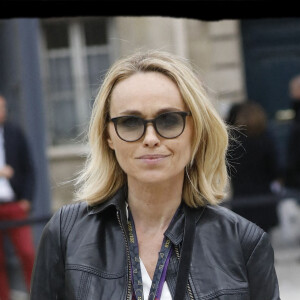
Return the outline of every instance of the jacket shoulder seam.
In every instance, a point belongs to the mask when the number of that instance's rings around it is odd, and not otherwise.
[[[248,263],[250,260],[253,254],[257,248],[261,241],[265,235],[266,233],[264,232],[260,237],[259,239],[253,248],[253,250],[252,250],[250,255],[246,262],[246,265],[248,265]]]
[[[67,242],[68,237],[71,231],[79,213],[79,210],[81,206],[81,202],[80,204],[73,204],[62,207],[61,216],[61,230],[62,244],[61,242],[63,253],[65,253],[65,249]]]
[[[247,264],[251,256],[259,242],[264,234],[263,230],[258,227],[254,224],[249,222],[249,223],[246,228],[245,232],[241,239],[241,245],[245,252],[244,251],[245,263]]]

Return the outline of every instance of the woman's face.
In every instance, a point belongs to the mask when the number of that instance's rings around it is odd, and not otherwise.
[[[110,148],[114,150],[119,164],[128,177],[128,180],[135,180],[146,183],[157,183],[171,180],[177,183],[176,179],[183,180],[185,166],[189,163],[191,155],[191,149],[193,129],[193,124],[191,116],[187,116],[186,119],[185,129],[181,135],[173,139],[167,139],[160,136],[155,130],[151,123],[147,124],[145,133],[138,141],[132,142],[127,142],[119,138],[112,122],[109,123],[108,130],[109,135],[108,142]],[[175,83],[165,75],[157,72],[146,72],[142,73],[137,73],[120,82],[114,87],[111,97],[110,114],[111,118],[132,115],[141,117],[145,119],[152,119],[165,112],[182,111],[188,111],[188,110]]]

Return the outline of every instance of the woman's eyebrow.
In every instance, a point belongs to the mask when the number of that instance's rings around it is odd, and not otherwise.
[[[140,111],[136,110],[126,110],[121,112],[118,114],[126,116],[127,115],[143,116],[143,115]]]
[[[168,108],[163,108],[157,111],[156,114],[157,115],[159,115],[163,113],[170,112],[174,112],[181,111],[183,110],[178,108],[172,107],[166,107]]]
[[[178,108],[172,107],[165,107],[167,108],[158,109],[160,110],[156,111],[154,115],[157,116],[163,113],[170,112],[178,111],[182,111],[183,110]],[[136,110],[126,110],[119,113],[121,115],[133,115],[142,117],[146,116],[140,111]]]

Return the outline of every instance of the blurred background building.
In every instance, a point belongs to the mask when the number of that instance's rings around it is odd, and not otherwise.
[[[199,71],[200,75],[209,88],[211,96],[223,116],[233,101],[240,101],[246,96],[247,81],[251,92],[252,76],[248,81],[245,67],[245,55],[251,55],[244,52],[242,37],[246,36],[255,51],[259,43],[255,40],[261,36],[261,28],[265,27],[264,22],[259,27],[252,22],[242,23],[238,21],[203,22],[198,20],[161,17],[110,17],[82,18],[72,17],[66,18],[32,19],[12,19],[0,21],[0,90],[8,100],[10,118],[21,124],[31,141],[38,161],[39,189],[36,194],[35,210],[39,215],[49,208],[52,212],[63,205],[72,201],[72,182],[67,182],[73,179],[76,171],[80,169],[87,149],[83,140],[94,98],[100,86],[103,74],[116,59],[138,49],[159,49],[173,52],[189,58]],[[275,103],[279,102],[285,105],[285,101],[281,99],[275,102],[273,98],[273,91],[268,91],[271,95],[269,100],[265,99],[266,90],[262,100],[271,108],[269,113],[273,113]],[[273,57],[269,56],[265,58],[267,63],[272,65]],[[261,58],[260,63],[264,71],[264,58]],[[272,28],[273,22],[264,21]],[[281,41],[277,37],[276,41],[279,45]],[[253,30],[260,35],[254,35]],[[50,181],[50,188],[46,184]]]
[[[84,162],[87,147],[84,139],[94,98],[98,91],[103,76],[110,65],[118,58],[139,49],[157,49],[169,51],[189,58],[199,72],[218,111],[225,118],[232,104],[250,99],[259,103],[265,110],[280,151],[280,160],[284,166],[286,158],[285,148],[289,125],[293,117],[288,88],[290,79],[300,73],[300,18],[295,18],[206,21],[191,19],[160,17],[69,17],[71,18],[18,19],[0,19],[0,91],[7,98],[10,118],[22,126],[32,145],[35,158],[38,178],[33,214],[37,216],[50,214],[63,205],[73,201],[73,180]],[[43,225],[35,231],[37,240]]]

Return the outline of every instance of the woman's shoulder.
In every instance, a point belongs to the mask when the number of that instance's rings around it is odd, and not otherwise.
[[[202,226],[199,227],[205,228],[213,234],[218,233],[216,234],[225,236],[229,239],[236,240],[238,239],[241,245],[250,250],[252,248],[261,240],[263,236],[267,238],[268,234],[262,229],[257,225],[225,207],[220,205],[216,206],[208,205],[202,218]]]
[[[213,247],[217,248],[221,245],[226,245],[225,248],[232,249],[241,249],[245,262],[248,262],[253,253],[260,253],[266,251],[271,254],[272,250],[271,241],[267,233],[257,225],[232,211],[228,208],[221,206],[214,206],[208,205],[203,216],[199,219],[198,226],[199,238],[201,235],[203,240],[209,240],[210,244]]]
[[[89,205],[86,201],[76,201],[76,202],[64,205],[57,210],[53,215],[49,223],[55,223],[55,226],[59,226],[60,230],[67,231],[71,229],[76,223],[80,222],[81,225],[88,224],[93,219],[99,219],[99,214],[104,211],[106,212],[112,207],[117,207],[113,201],[114,197],[102,203],[98,204],[94,206]],[[107,216],[107,213],[101,215]],[[104,217],[100,219],[105,219]]]
[[[73,216],[73,218],[80,212],[84,214],[84,213],[88,213],[88,204],[84,201],[79,201],[77,202],[66,204],[57,209],[53,215],[54,216],[60,215],[60,218],[67,219]]]
[[[232,223],[239,223],[241,222],[248,221],[242,217],[231,210],[230,209],[230,208],[225,205],[221,204],[217,205],[210,205],[210,204],[205,207],[205,211],[208,218],[212,218],[217,220],[220,221]]]
[[[77,220],[84,217],[84,216],[88,214],[88,206],[86,202],[82,201],[81,202],[77,202],[64,205],[56,210],[53,214],[46,226],[46,229],[59,230],[67,230],[73,226],[76,220]]]
[[[219,205],[207,205],[206,210],[207,218],[209,218],[221,223],[226,224],[240,228],[241,230],[245,229],[249,227],[253,227],[256,230],[262,233],[264,232],[259,226],[250,221],[245,218],[234,212],[229,208],[225,206]]]

